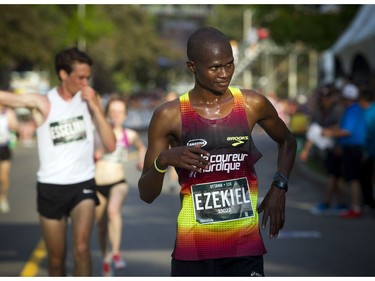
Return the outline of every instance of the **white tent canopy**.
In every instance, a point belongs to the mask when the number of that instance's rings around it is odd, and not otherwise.
[[[350,73],[351,71],[354,60],[357,55],[361,55],[367,62],[371,70],[375,71],[375,5],[365,5],[361,6],[351,24],[343,34],[336,42],[329,51],[330,52],[341,61],[343,69],[345,73]]]

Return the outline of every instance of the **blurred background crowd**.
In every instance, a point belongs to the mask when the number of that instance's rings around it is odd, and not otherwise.
[[[224,4],[190,5],[185,4],[119,5],[78,4],[74,5],[1,5],[0,31],[2,39],[0,43],[0,88],[13,90],[17,95],[35,92],[43,94],[56,82],[52,69],[53,55],[63,48],[74,45],[88,52],[94,59],[92,85],[102,97],[104,103],[113,94],[124,95],[128,102],[128,118],[125,125],[137,129],[147,129],[154,108],[164,101],[167,93],[182,94],[191,87],[192,81],[185,65],[186,59],[185,46],[188,36],[197,28],[204,25],[211,25],[223,31],[231,40],[235,58],[236,70],[232,82],[233,86],[255,89],[268,97],[291,130],[298,138],[298,152],[302,148],[312,113],[316,107],[318,93],[323,86],[331,84],[339,91],[348,76],[356,83],[373,85],[375,63],[370,53],[374,51],[375,25],[372,16],[375,8],[371,5],[337,5],[328,4],[306,5],[233,5]],[[17,136],[23,146],[33,146],[35,127],[30,118],[30,113],[26,108],[16,110],[20,125]],[[313,156],[309,161],[315,161]]]

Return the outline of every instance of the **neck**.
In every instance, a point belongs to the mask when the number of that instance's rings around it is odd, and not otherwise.
[[[76,94],[73,94],[67,89],[62,85],[60,85],[57,89],[58,93],[62,99],[67,100],[71,100],[74,96]]]
[[[231,98],[232,96],[228,88],[225,92],[221,93],[217,92],[213,92],[208,90],[193,88],[189,93],[190,99],[195,103],[201,104],[204,105],[208,105],[219,104],[228,99],[228,97]]]

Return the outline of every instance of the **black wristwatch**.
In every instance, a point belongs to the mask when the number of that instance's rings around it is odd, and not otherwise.
[[[277,179],[273,181],[272,184],[272,185],[277,187],[278,188],[282,190],[285,190],[286,193],[288,190],[288,184],[287,182],[280,179]]]

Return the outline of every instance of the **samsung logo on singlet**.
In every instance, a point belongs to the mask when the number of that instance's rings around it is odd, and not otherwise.
[[[187,146],[193,146],[200,145],[200,147],[204,147],[207,143],[207,141],[203,139],[192,139],[194,140],[189,140],[187,144]]]

